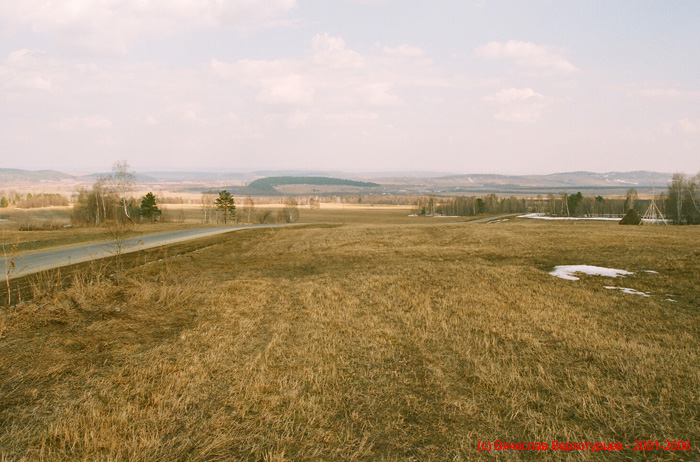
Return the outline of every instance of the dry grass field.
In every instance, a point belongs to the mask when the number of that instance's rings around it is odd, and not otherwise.
[[[114,238],[106,227],[69,227],[71,207],[49,207],[36,209],[18,209],[10,208],[0,210],[0,216],[5,216],[7,221],[0,221],[0,246],[4,245],[8,249],[15,247],[21,254],[109,240]],[[404,206],[374,206],[347,204],[323,204],[320,210],[300,207],[300,221],[306,223],[400,223],[407,224],[421,222],[450,223],[466,221],[473,217],[450,218],[446,217],[417,218],[409,216],[412,208]],[[192,204],[176,205],[166,203],[163,207],[163,220],[158,223],[137,223],[132,230],[128,232],[127,237],[136,237],[155,233],[212,226],[216,224],[202,224],[203,213],[199,205]],[[256,214],[264,210],[272,210],[273,214],[284,206],[280,204],[258,204],[251,215],[251,221],[255,222]],[[247,212],[239,205],[239,214],[244,223],[247,219]]]
[[[248,230],[209,240],[198,250],[131,269],[116,282],[108,278],[77,278],[71,287],[2,311],[0,322],[0,461],[111,461],[350,460],[383,461],[552,460],[700,460],[700,229],[696,227],[625,227],[607,223],[582,224],[518,221],[493,224],[438,224],[426,219],[403,225],[336,215],[333,224],[282,229]],[[478,452],[478,441],[634,444],[635,440],[689,440],[690,451],[623,451],[604,453],[546,451]],[[623,280],[583,275],[579,281],[562,280],[547,274],[554,265],[593,264],[635,272]],[[629,287],[652,294],[648,298],[607,289],[603,286]]]

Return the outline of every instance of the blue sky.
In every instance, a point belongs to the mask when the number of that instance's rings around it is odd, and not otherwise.
[[[279,0],[257,1],[26,0],[19,2],[0,1],[0,167],[78,171],[107,170],[117,159],[125,159],[137,170],[210,170],[301,169],[363,171],[423,170],[462,173],[547,173],[576,170],[608,171],[649,170],[698,173],[700,166],[700,1],[503,1]]]

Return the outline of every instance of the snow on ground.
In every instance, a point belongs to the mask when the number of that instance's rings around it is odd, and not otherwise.
[[[600,217],[554,217],[539,213],[531,213],[527,214],[518,216],[518,218],[540,219],[543,220],[584,220],[607,221],[615,221],[619,222],[622,218]]]
[[[564,279],[571,280],[579,280],[579,278],[572,275],[576,273],[582,273],[592,275],[611,277],[615,277],[634,274],[634,273],[628,271],[617,269],[586,265],[563,265],[557,266],[548,274]]]
[[[554,220],[561,221],[559,220],[580,221],[584,220],[591,221],[614,221],[618,222],[623,218],[619,217],[618,218],[610,217],[562,217],[558,216],[554,217],[541,213],[531,213],[527,214],[518,216],[518,218],[524,218],[546,220]],[[641,219],[645,223],[665,223],[665,221],[661,219]]]
[[[605,286],[606,289],[615,290],[619,290],[626,294],[641,295],[645,297],[649,297],[650,295],[644,292],[641,292],[634,289],[626,288],[611,286]]]

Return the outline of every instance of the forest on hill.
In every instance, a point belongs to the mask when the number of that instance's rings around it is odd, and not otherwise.
[[[380,185],[376,183],[359,181],[328,177],[319,177],[305,176],[301,177],[287,176],[282,176],[278,177],[272,177],[262,178],[249,183],[248,188],[260,191],[273,192],[277,186],[288,185],[294,185],[343,186],[366,187],[379,187]]]

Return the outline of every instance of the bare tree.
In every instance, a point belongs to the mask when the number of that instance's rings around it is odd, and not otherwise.
[[[214,205],[215,196],[210,190],[209,192],[203,193],[201,197],[201,201],[203,216],[203,223],[210,223],[213,219],[212,217]]]
[[[125,216],[130,220],[132,220],[127,205],[127,194],[130,193],[133,188],[135,176],[135,173],[131,170],[129,165],[125,159],[114,163],[112,169],[114,175],[115,187],[120,197],[124,211]]]
[[[112,238],[111,251],[115,258],[116,268],[116,274],[117,282],[119,281],[119,277],[124,268],[123,256],[128,246],[129,233],[133,228],[133,221],[129,220],[111,220],[107,222],[107,230]]]
[[[254,203],[253,199],[249,196],[247,196],[244,203],[246,211],[247,211],[247,223],[250,224],[251,222],[251,216],[253,213],[255,204]]]
[[[272,210],[268,209],[262,209],[258,214],[258,219],[261,224],[266,224],[272,215]]]
[[[297,200],[292,197],[286,197],[284,200],[284,209],[280,210],[279,217],[279,221],[289,223],[293,223],[297,221],[299,217],[298,204]]]
[[[629,189],[628,189],[626,197],[624,213],[626,213],[631,209],[635,208],[635,206],[638,200],[638,192],[633,188]]]

